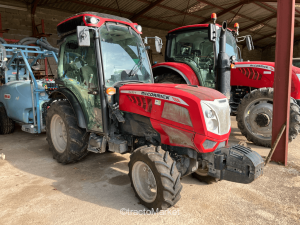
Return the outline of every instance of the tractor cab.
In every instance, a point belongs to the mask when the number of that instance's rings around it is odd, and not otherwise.
[[[105,132],[105,126],[102,122],[102,112],[101,108],[106,107],[107,103],[105,99],[107,97],[102,93],[116,93],[114,86],[118,83],[153,83],[153,76],[151,66],[149,60],[141,34],[142,28],[139,24],[133,23],[128,19],[100,13],[83,12],[65,20],[58,25],[57,29],[61,39],[57,42],[60,46],[58,73],[58,78],[56,82],[63,87],[65,87],[72,91],[78,99],[85,115],[86,120],[86,124],[81,124],[82,127],[87,126],[87,129],[97,132]],[[155,43],[161,42],[158,37],[155,37]],[[156,44],[157,49],[161,49],[158,44]],[[113,103],[111,98],[108,99]]]
[[[218,58],[218,54],[220,50],[220,38],[222,26],[218,24],[196,24],[177,28],[170,31],[167,36],[166,58],[166,62],[174,62],[186,64],[191,67],[197,76],[200,85],[211,88],[216,88],[215,79],[216,81],[216,73],[215,69],[217,65]],[[226,37],[226,53],[230,59],[235,59],[232,61],[239,62],[243,61],[240,50],[237,44],[237,40],[244,41],[242,40],[253,41],[248,36],[237,39],[238,32],[227,28]],[[215,40],[210,36],[215,35]],[[238,24],[234,24],[237,29]],[[210,33],[215,31],[215,34]]]

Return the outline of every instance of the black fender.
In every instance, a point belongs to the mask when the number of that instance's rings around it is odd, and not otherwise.
[[[176,73],[182,77],[185,81],[187,84],[191,84],[190,80],[187,77],[183,72],[178,69],[175,68],[171,66],[165,65],[160,65],[152,68],[154,76],[156,76],[160,74],[165,73],[169,71],[172,71]]]
[[[78,124],[79,127],[82,128],[86,129],[87,128],[86,124],[86,120],[84,116],[83,111],[78,100],[74,94],[69,90],[66,88],[61,88],[55,91],[50,94],[49,98],[54,100],[59,99],[67,99],[71,106],[77,118]]]

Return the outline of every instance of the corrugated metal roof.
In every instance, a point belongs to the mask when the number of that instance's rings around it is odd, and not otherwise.
[[[236,21],[240,24],[240,29],[247,28],[239,33],[242,35],[250,34],[253,36],[254,44],[261,47],[274,43],[276,39],[270,35],[276,32],[277,19],[270,17],[277,12],[277,3],[259,2],[240,4],[241,0],[164,0],[164,1],[156,0],[68,0],[40,0],[38,6],[39,7],[58,9],[62,11],[76,13],[90,10],[125,17],[129,19],[136,15],[139,15],[133,20],[144,26],[160,29],[170,30],[182,25],[199,24],[209,20],[211,13],[215,12],[220,15],[217,22],[221,23],[223,20],[227,20],[231,29]],[[296,18],[295,22],[296,26],[295,31],[295,36],[300,35],[300,18]],[[296,15],[300,15],[300,7],[296,8]],[[140,15],[139,16],[140,11],[146,11]],[[152,8],[151,3],[156,5]],[[159,5],[154,3],[160,1]],[[232,8],[230,11],[226,9]],[[189,10],[193,7],[193,10]]]

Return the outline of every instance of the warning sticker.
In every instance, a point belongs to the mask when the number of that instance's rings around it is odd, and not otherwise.
[[[11,99],[11,95],[9,94],[4,94],[4,99],[10,100]]]
[[[156,98],[155,103],[155,105],[161,105],[161,100],[157,100]]]

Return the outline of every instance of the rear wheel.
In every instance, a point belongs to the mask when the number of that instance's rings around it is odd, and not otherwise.
[[[53,158],[59,162],[64,164],[71,163],[78,161],[87,155],[88,133],[86,133],[85,129],[81,129],[77,124],[77,119],[70,105],[67,101],[57,101],[52,104],[48,110],[46,119],[47,139],[49,146],[50,152],[51,150],[53,154]]]
[[[177,169],[176,164],[166,151],[162,150],[161,147],[149,146],[151,147],[143,146],[134,151],[134,153],[130,156],[129,169],[129,175],[132,187],[137,197],[143,205],[150,209],[158,210],[164,210],[175,205],[179,201],[181,197],[180,193],[182,189],[182,186],[180,182],[180,174]]]
[[[186,82],[180,75],[169,73],[165,73],[167,74],[162,74],[158,76],[155,77],[154,82],[157,83],[163,83],[180,84],[186,84]]]
[[[238,127],[243,135],[247,138],[247,140],[252,142],[256,145],[271,147],[272,135],[273,109],[273,88],[260,88],[262,89],[257,89],[246,95],[242,100],[240,105],[238,106],[236,119],[238,123]],[[299,106],[295,103],[294,99],[291,99],[290,112],[290,118],[289,139],[290,143],[298,134],[300,127],[300,113]]]
[[[13,120],[10,119],[7,115],[6,111],[4,107],[0,106],[0,134],[8,134],[13,133],[15,128],[15,124]]]

